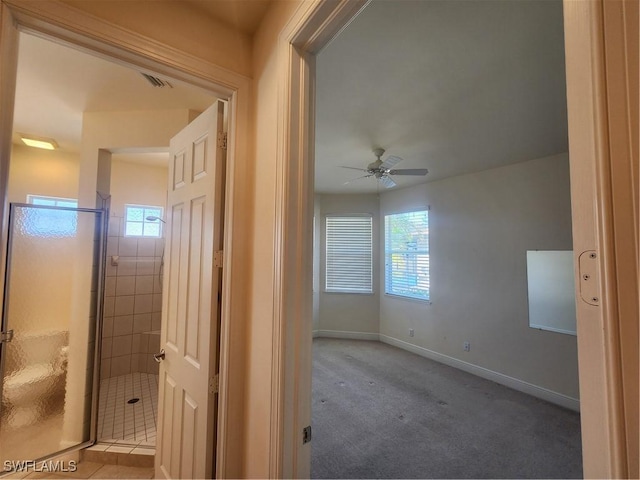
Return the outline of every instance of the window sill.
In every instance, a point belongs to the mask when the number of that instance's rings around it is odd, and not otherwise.
[[[413,302],[425,305],[432,305],[432,301],[431,300],[427,300],[404,296],[386,293],[385,292],[384,296],[389,298],[394,299]]]

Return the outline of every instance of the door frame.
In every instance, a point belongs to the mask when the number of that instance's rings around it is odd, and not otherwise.
[[[634,415],[625,417],[622,377],[624,372],[620,344],[620,325],[637,322],[637,317],[622,317],[618,312],[625,306],[637,312],[638,291],[623,298],[618,292],[625,281],[638,282],[638,264],[625,273],[615,267],[630,262],[629,252],[616,253],[614,245],[621,235],[614,228],[616,218],[632,218],[637,232],[637,178],[635,185],[635,201],[613,203],[613,196],[630,187],[611,181],[612,166],[618,162],[632,171],[633,158],[608,149],[613,133],[607,121],[604,44],[605,38],[603,11],[605,0],[586,2],[564,0],[565,41],[570,139],[574,250],[576,257],[583,251],[598,251],[600,307],[586,304],[579,297],[579,270],[575,271],[578,330],[578,340],[584,477],[617,478],[629,475],[625,426],[633,421]],[[272,397],[270,472],[271,477],[309,477],[310,448],[298,439],[303,427],[310,424],[312,248],[314,149],[314,99],[315,55],[335,37],[366,5],[367,1],[338,0],[334,2],[311,1],[301,5],[280,34],[278,45],[280,98],[278,112],[277,189],[276,198],[278,202],[276,256],[277,261],[276,304],[274,308],[273,373],[276,383]],[[637,18],[629,24],[637,29]]]
[[[18,35],[22,31],[98,55],[112,61],[156,75],[167,76],[207,90],[228,102],[228,136],[226,161],[224,246],[222,281],[220,343],[220,358],[216,468],[216,478],[239,478],[242,474],[243,437],[232,426],[242,425],[245,412],[243,402],[244,383],[245,345],[243,341],[246,312],[246,300],[241,295],[247,282],[247,258],[245,254],[250,228],[246,214],[247,202],[243,191],[251,188],[248,180],[249,142],[237,140],[250,138],[250,79],[166,45],[95,17],[58,1],[28,2],[17,0],[2,0],[0,14],[0,187],[4,206],[0,210],[0,249],[6,249],[8,168],[11,151],[13,114],[18,51]],[[6,260],[0,258],[0,278],[4,278]]]

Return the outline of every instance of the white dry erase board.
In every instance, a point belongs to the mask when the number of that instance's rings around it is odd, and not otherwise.
[[[542,329],[576,336],[576,314],[573,251],[527,251],[528,302],[529,306],[529,324],[531,328]]]

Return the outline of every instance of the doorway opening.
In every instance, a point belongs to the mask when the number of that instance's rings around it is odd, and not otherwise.
[[[333,337],[313,341],[324,349],[315,361],[317,377],[312,402],[313,421],[339,412],[334,400],[349,391],[347,379],[325,377],[332,360],[353,368],[372,363],[338,347],[339,342],[378,341],[454,367],[556,404],[550,409],[564,412],[571,427],[569,455],[572,467],[561,476],[581,476],[581,464],[577,347],[574,309],[572,334],[531,326],[529,309],[535,301],[528,289],[527,251],[572,251],[572,232],[566,107],[562,1],[522,4],[455,2],[408,2],[400,6],[374,0],[316,57],[316,173],[314,265],[314,337]],[[312,449],[312,476],[344,477],[355,470],[328,470],[334,463],[326,457],[348,453],[318,438],[337,429],[316,424]],[[371,411],[359,412],[373,423],[347,441],[355,450],[368,451],[375,431],[388,431],[375,421],[385,418],[390,424],[410,422],[411,414],[395,410],[390,400],[381,414]],[[366,215],[372,219],[370,259],[363,261],[361,249],[348,259],[348,246],[363,232],[361,218]],[[415,476],[415,471],[389,467],[394,442],[380,442],[379,465],[383,476]],[[453,401],[444,400],[426,388],[424,407],[439,419],[452,414]],[[425,235],[413,230],[416,221],[397,226],[401,216],[426,212]],[[343,261],[341,280],[351,284],[351,291],[337,291],[329,261]],[[384,372],[395,380],[403,378],[399,390],[412,390],[422,375]],[[381,380],[362,378],[364,387],[354,393],[364,404]],[[345,246],[329,221],[337,217],[354,225],[344,236]],[[541,457],[535,476],[549,476],[558,471]],[[381,160],[397,157],[384,173],[375,162],[378,148],[385,148]],[[448,476],[495,476],[495,472],[451,470]],[[376,476],[372,462],[363,462],[361,476]],[[575,305],[573,284],[567,289],[569,304]],[[336,356],[327,361],[330,342],[335,345]],[[445,469],[422,474],[448,477]],[[403,248],[389,248],[399,238]],[[371,283],[367,293],[354,291]],[[526,458],[529,454],[524,450],[513,457]],[[548,449],[549,459],[555,455],[555,448]],[[571,264],[564,272],[573,277]],[[324,456],[315,449],[325,445]],[[350,456],[343,465],[354,465]]]
[[[169,140],[217,99],[210,92],[173,79],[164,83],[164,90],[150,83],[147,74],[27,33],[20,33],[14,123],[14,145],[10,163],[8,202],[24,202],[26,197],[70,199],[77,205],[100,205],[105,212],[104,232],[108,237],[101,262],[103,275],[100,280],[101,300],[91,304],[101,306],[101,316],[93,319],[91,334],[87,339],[89,364],[80,369],[87,374],[89,393],[78,396],[88,415],[83,420],[74,409],[75,422],[81,425],[80,445],[95,441],[118,444],[120,453],[123,447],[151,447],[155,446],[158,409],[158,364],[153,356],[159,352],[164,271],[164,231],[168,178]],[[32,149],[18,144],[22,132],[55,139],[57,149],[50,151]],[[69,447],[66,440],[37,456],[45,458]],[[97,355],[95,368],[93,352]]]

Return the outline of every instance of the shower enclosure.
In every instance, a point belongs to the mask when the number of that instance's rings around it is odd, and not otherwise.
[[[95,437],[95,422],[92,418],[97,388],[94,367],[96,363],[96,335],[101,302],[102,282],[104,214],[102,210],[54,207],[26,204],[11,204],[10,209],[6,275],[2,317],[2,334],[0,346],[1,389],[0,420],[0,459],[5,467],[13,462],[43,459],[63,451],[86,445]]]
[[[135,235],[126,235],[125,218],[112,213],[109,221],[105,275],[104,312],[101,345],[100,386],[98,409],[97,440],[102,443],[151,448],[155,446],[157,417],[158,365],[153,355],[160,350],[160,328],[161,321],[164,238]],[[139,217],[140,221],[149,213],[150,208],[139,207]],[[161,210],[150,209],[160,214]]]

